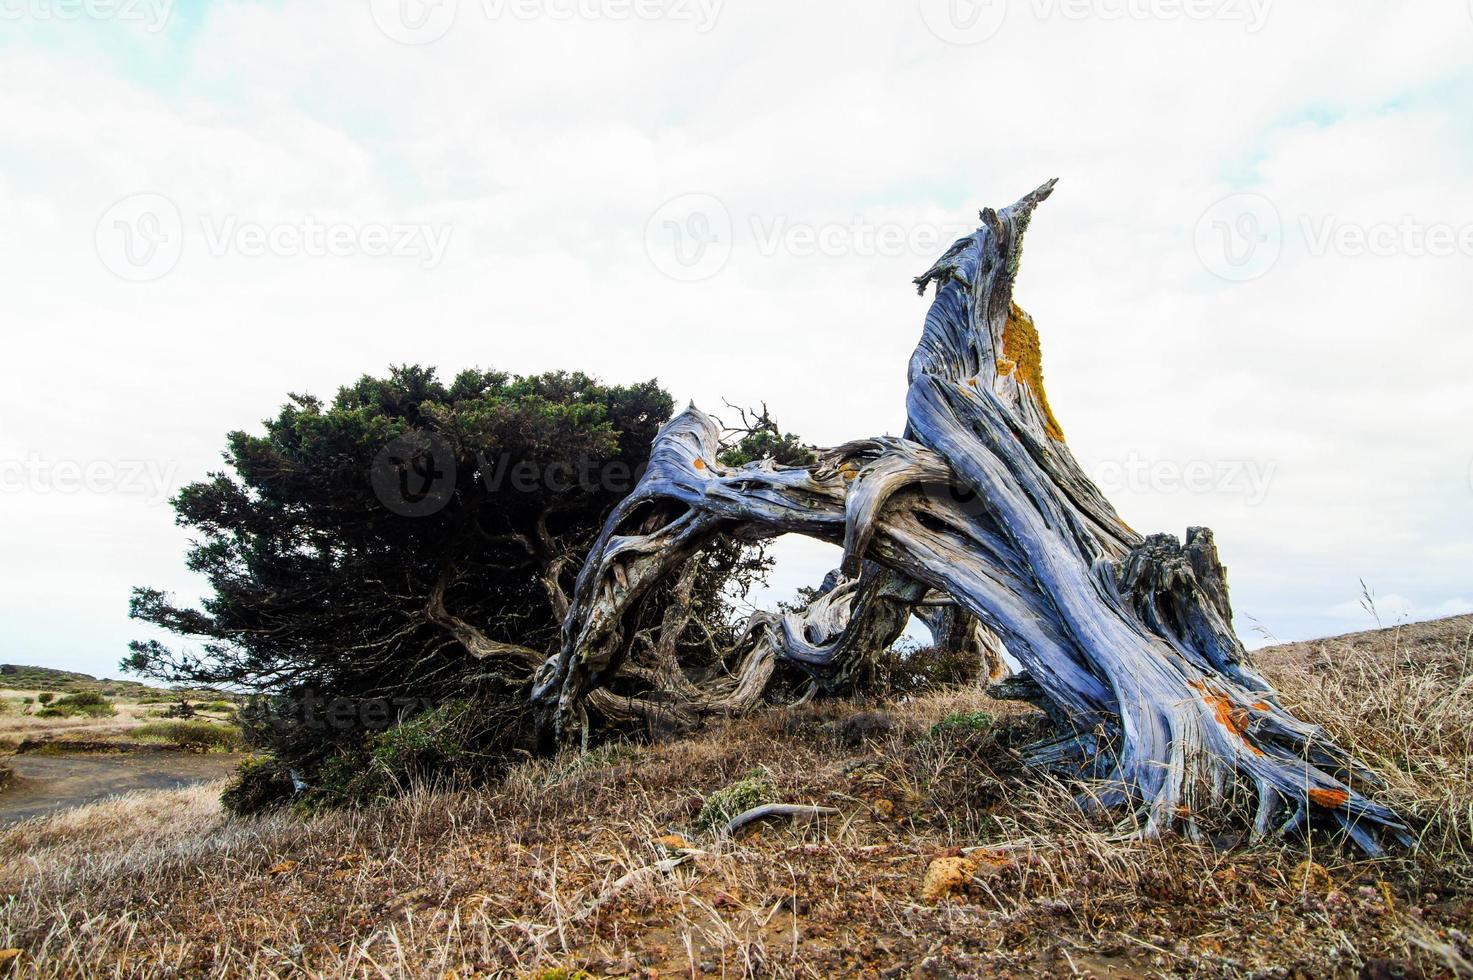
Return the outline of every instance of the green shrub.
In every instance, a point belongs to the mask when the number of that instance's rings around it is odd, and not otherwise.
[[[54,700],[55,695],[52,691],[38,693],[37,699],[41,705],[45,705],[49,704]]]
[[[238,751],[244,747],[244,740],[238,728],[206,721],[174,721],[145,724],[132,731],[139,739],[163,741],[192,751],[203,752],[217,751],[226,752]]]
[[[917,646],[901,643],[883,652],[878,659],[875,669],[876,681],[879,687],[892,695],[916,693],[939,688],[973,685],[977,682],[981,669],[981,659],[973,652],[958,651],[931,644]]]
[[[235,705],[229,701],[219,700],[202,703],[195,705],[195,710],[204,712],[225,713],[235,712]]]
[[[276,760],[268,756],[257,756],[245,760],[238,766],[234,775],[221,796],[222,805],[229,811],[238,815],[250,815],[263,813],[282,808],[290,802],[295,792],[294,784],[288,772],[283,771]]]
[[[949,734],[975,734],[988,731],[994,726],[996,719],[994,715],[985,711],[975,711],[967,713],[955,713],[946,717],[931,727],[930,734],[933,736]]]
[[[293,799],[302,811],[354,806],[394,795],[418,780],[452,784],[471,777],[482,754],[470,747],[485,735],[483,720],[467,701],[454,701],[378,732],[368,732],[352,747],[340,750],[319,764],[300,793],[294,791],[290,773],[281,761],[270,756],[242,768],[221,801],[234,813],[247,814],[273,808]]]
[[[748,810],[772,801],[774,797],[774,788],[761,772],[755,770],[748,777],[714,792],[707,797],[696,819],[697,829],[708,830],[719,828],[736,816]]]
[[[35,714],[39,717],[110,717],[116,715],[116,708],[101,693],[88,691],[70,694],[56,700]]]

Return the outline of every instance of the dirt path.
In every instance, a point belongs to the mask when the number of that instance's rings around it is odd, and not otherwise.
[[[59,756],[26,754],[5,758],[3,763],[14,770],[16,777],[0,794],[0,826],[8,825],[27,818],[99,800],[117,794],[146,789],[170,789],[221,778],[229,774],[242,758],[238,755],[173,752],[146,752],[134,754],[71,755]]]

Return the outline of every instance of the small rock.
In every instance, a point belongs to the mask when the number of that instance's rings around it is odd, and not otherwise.
[[[741,905],[740,899],[734,894],[724,891],[718,891],[716,894],[712,903],[714,908],[735,908]]]
[[[921,888],[921,896],[924,901],[935,902],[960,890],[970,881],[977,868],[977,864],[968,858],[958,857],[950,857],[933,860],[926,871]]]
[[[1332,883],[1331,877],[1327,869],[1321,865],[1309,860],[1305,860],[1296,865],[1290,875],[1290,885],[1294,890],[1308,893],[1323,894],[1330,890]]]
[[[865,711],[850,717],[840,724],[839,733],[842,741],[847,745],[856,747],[871,739],[879,739],[888,735],[895,727],[893,718],[888,713],[877,711]]]
[[[1364,964],[1359,974],[1360,980],[1418,980],[1424,975],[1414,965],[1406,961],[1376,958],[1369,960]]]

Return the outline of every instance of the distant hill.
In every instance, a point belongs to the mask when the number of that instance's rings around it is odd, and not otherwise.
[[[175,690],[153,687],[137,681],[99,678],[83,673],[30,665],[0,664],[0,688],[63,692],[96,691],[112,696],[134,700],[171,700],[181,696],[197,696],[220,697],[219,692],[204,690]]]

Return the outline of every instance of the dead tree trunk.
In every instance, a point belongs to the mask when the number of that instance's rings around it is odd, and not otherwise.
[[[1302,828],[1312,817],[1333,816],[1366,851],[1378,852],[1383,836],[1404,839],[1406,830],[1394,812],[1363,795],[1376,779],[1325,736],[1280,708],[1270,687],[1251,670],[1233,629],[1225,579],[1210,532],[1191,528],[1184,545],[1168,534],[1143,538],[1125,525],[1074,460],[1045,396],[1037,331],[1012,297],[1024,232],[1035,209],[1054,189],[1051,181],[1002,212],[985,209],[977,232],[956,242],[916,284],[936,291],[910,368],[906,438],[870,439],[827,450],[814,467],[719,466],[717,425],[693,406],[659,433],[644,481],[613,513],[579,577],[559,651],[540,671],[533,695],[548,734],[567,741],[581,730],[585,702],[618,672],[629,647],[628,624],[652,588],[720,534],[751,540],[792,532],[843,544],[853,600],[840,611],[832,599],[768,632],[771,654],[803,665],[820,682],[862,669],[863,651],[905,622],[901,613],[933,591],[950,597],[1005,647],[1025,672],[1008,686],[1032,691],[1073,729],[1034,756],[1106,781],[1092,802],[1134,807],[1147,835],[1178,826],[1197,834],[1199,816],[1243,799],[1253,807],[1255,833]]]

